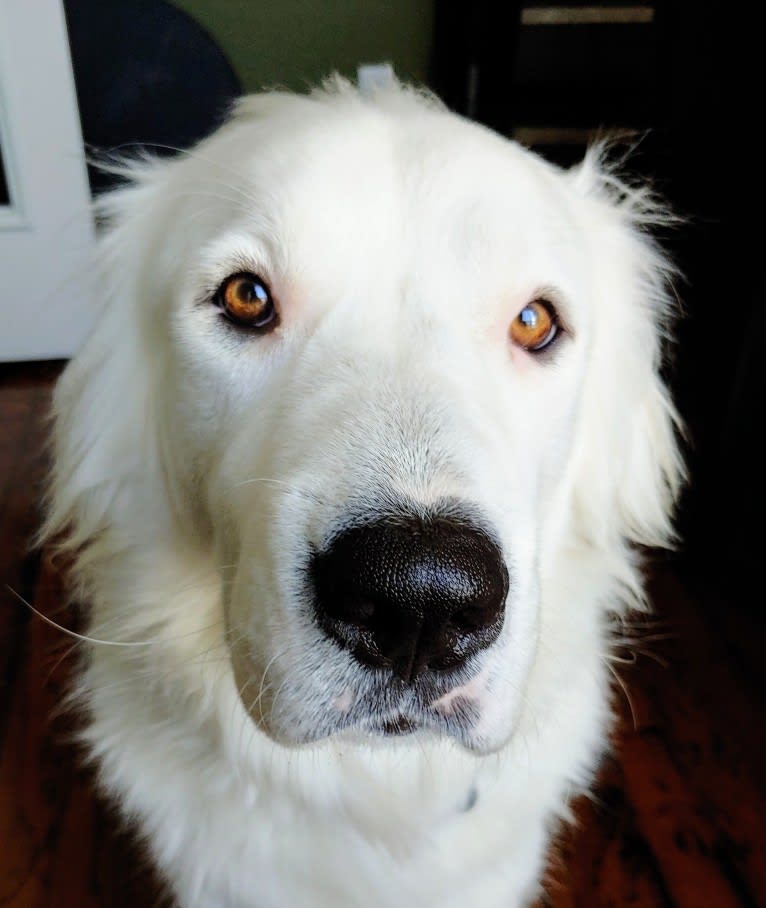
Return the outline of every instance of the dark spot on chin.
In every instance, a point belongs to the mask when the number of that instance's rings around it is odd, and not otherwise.
[[[382,725],[382,729],[385,734],[392,735],[399,735],[411,733],[416,730],[418,724],[401,715],[394,719],[386,722]]]
[[[468,812],[475,806],[478,800],[478,789],[474,786],[469,791],[461,807],[461,812]]]

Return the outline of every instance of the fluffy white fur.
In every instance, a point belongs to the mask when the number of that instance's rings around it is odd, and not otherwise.
[[[102,202],[106,228],[93,287],[104,306],[96,331],[60,380],[55,397],[55,459],[46,534],[62,538],[75,556],[75,577],[90,608],[90,645],[80,687],[89,716],[86,737],[105,787],[140,829],[183,908],[523,906],[538,892],[547,843],[572,794],[587,787],[605,744],[610,717],[609,652],[614,617],[643,601],[635,544],[665,544],[672,534],[668,515],[681,477],[672,406],[658,372],[669,318],[668,264],[646,232],[663,215],[646,192],[622,183],[594,151],[575,171],[562,172],[509,141],[446,111],[433,99],[399,86],[366,99],[339,80],[305,98],[274,92],[243,99],[226,125],[187,155],[126,165],[129,183]],[[301,593],[308,549],[322,544],[353,513],[379,513],[403,501],[423,510],[454,497],[472,504],[494,528],[513,576],[503,631],[465,681],[480,718],[458,735],[437,729],[393,738],[375,734],[353,704],[380,720],[365,670],[318,631]],[[225,276],[246,269],[266,277],[278,301],[283,322],[271,335],[250,336],[225,323],[209,299]],[[541,293],[556,301],[568,331],[550,357],[535,357],[510,343],[507,328],[528,301]]]

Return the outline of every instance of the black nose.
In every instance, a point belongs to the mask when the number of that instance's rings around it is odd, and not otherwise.
[[[314,556],[311,565],[317,618],[323,630],[365,665],[391,668],[397,676],[409,682],[425,671],[455,668],[496,639],[501,629],[509,576],[497,543],[486,533],[473,525],[452,519],[436,518],[426,521],[413,517],[381,520],[348,529],[336,537],[325,551]]]

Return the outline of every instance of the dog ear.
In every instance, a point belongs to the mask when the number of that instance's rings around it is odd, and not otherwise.
[[[596,147],[571,175],[576,190],[586,197],[588,223],[586,229],[591,245],[592,290],[595,318],[585,381],[584,405],[575,458],[574,495],[582,529],[591,540],[604,550],[630,542],[652,546],[668,546],[674,539],[672,520],[674,505],[685,474],[677,440],[683,428],[661,373],[671,334],[676,300],[672,292],[673,267],[650,233],[657,227],[670,224],[675,220],[646,188],[634,188],[619,178],[605,162],[604,147]]]
[[[158,224],[168,222],[161,217],[157,176],[168,164],[146,161],[111,168],[131,182],[101,198],[96,208],[104,227],[91,277],[91,295],[101,308],[94,329],[82,349],[63,372],[53,398],[52,466],[47,495],[47,517],[39,538],[44,541],[55,537],[63,547],[82,550],[118,521],[119,510],[128,505],[128,478],[141,476],[141,482],[130,484],[131,495],[161,473],[152,390],[156,376],[159,356],[153,356],[153,336],[148,301],[160,291],[152,284],[158,270],[148,264],[156,257],[151,246],[157,243]]]

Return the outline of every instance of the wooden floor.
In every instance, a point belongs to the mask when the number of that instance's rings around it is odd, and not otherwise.
[[[763,619],[757,622],[738,604],[686,578],[668,562],[655,566],[653,584],[658,625],[642,629],[637,662],[614,665],[631,694],[619,697],[621,721],[616,738],[616,756],[604,764],[595,798],[577,803],[578,827],[564,833],[552,855],[548,897],[540,904],[554,908],[753,908],[766,905],[766,738],[765,730],[766,642]],[[138,908],[161,904],[156,884],[131,836],[94,794],[91,772],[83,767],[72,737],[73,719],[60,710],[72,667],[71,640],[36,617],[5,589],[6,583],[43,612],[70,627],[75,619],[61,608],[60,578],[43,555],[26,553],[26,543],[38,520],[39,483],[43,467],[44,416],[57,367],[0,367],[0,908]]]

